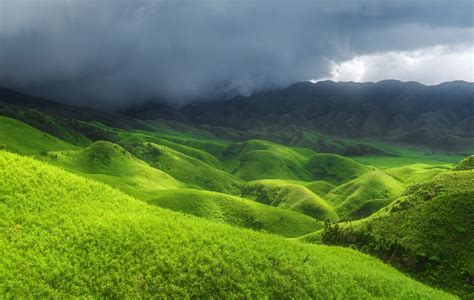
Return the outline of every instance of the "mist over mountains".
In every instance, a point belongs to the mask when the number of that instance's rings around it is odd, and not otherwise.
[[[474,83],[459,81],[448,82],[432,86],[428,86],[415,82],[404,82],[393,80],[387,80],[374,83],[335,82],[329,81],[296,83],[286,88],[257,93],[247,97],[239,96],[229,100],[192,103],[180,107],[163,103],[150,102],[144,105],[134,106],[116,113],[105,112],[87,108],[77,108],[42,99],[36,98],[7,89],[0,89],[0,103],[17,106],[34,107],[48,113],[70,118],[91,121],[99,121],[110,126],[126,128],[140,128],[140,120],[151,120],[160,119],[176,121],[194,126],[202,126],[220,138],[231,140],[245,140],[253,138],[265,139],[284,144],[307,147],[321,151],[338,152],[333,145],[327,145],[325,138],[310,141],[305,135],[306,130],[312,131],[335,138],[372,138],[448,151],[466,151],[474,148]],[[354,153],[374,151],[365,149]],[[352,151],[341,153],[351,155]]]
[[[447,150],[469,149],[474,147],[474,83],[459,81],[448,82],[433,86],[426,86],[416,82],[404,82],[393,80],[387,80],[374,83],[362,83],[325,81],[316,83],[304,82],[291,85],[287,88],[258,93],[248,97],[237,97],[228,101],[189,104],[179,109],[174,109],[170,107],[149,105],[131,109],[125,112],[131,116],[144,119],[165,118],[190,122],[194,124],[222,127],[228,127],[238,130],[245,131],[272,126],[296,126],[315,130],[328,135],[354,138],[373,137],[387,138],[397,142],[420,145],[426,145]]]

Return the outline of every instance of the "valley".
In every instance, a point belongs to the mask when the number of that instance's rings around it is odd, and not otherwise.
[[[285,298],[415,298],[446,299],[459,297],[469,299],[474,296],[474,168],[470,136],[464,134],[454,150],[416,142],[405,143],[397,138],[385,138],[367,132],[360,136],[334,134],[309,124],[283,124],[265,116],[264,123],[251,125],[248,119],[238,126],[210,121],[201,115],[198,122],[161,118],[141,118],[137,110],[126,115],[68,106],[2,89],[0,102],[0,293],[13,298],[83,296],[121,298],[160,295],[168,297]]]

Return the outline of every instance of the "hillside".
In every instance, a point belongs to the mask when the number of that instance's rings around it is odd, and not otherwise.
[[[161,170],[181,181],[195,186],[200,189],[203,189],[231,194],[239,194],[243,183],[240,179],[233,176],[216,167],[210,165],[201,160],[195,158],[165,146],[159,145],[152,143],[132,143],[124,145],[134,155],[147,163],[151,166]]]
[[[474,105],[473,97],[474,91],[474,83],[458,81],[431,86],[427,86],[414,82],[403,82],[392,80],[387,80],[374,83],[336,82],[328,81],[314,83],[308,82],[297,83],[286,88],[262,92],[246,97],[240,96],[231,100],[212,103],[189,104],[180,111],[196,124],[204,124],[213,126],[228,127],[245,131],[254,131],[259,128],[277,125],[282,126],[294,126],[311,129],[324,134],[353,138],[358,137],[376,137],[406,144],[425,146],[448,151],[469,151],[474,149],[474,129],[473,125]],[[134,114],[136,118],[141,114]],[[304,140],[303,135],[299,139]]]
[[[305,149],[294,149],[265,141],[255,140],[246,141],[246,142],[230,144],[222,154],[223,159],[227,162],[228,168],[231,174],[247,181],[262,179],[278,179],[301,180],[309,180],[312,176],[304,169],[303,164],[312,151]]]
[[[146,200],[154,198],[156,193],[161,190],[179,188],[185,187],[185,185],[161,170],[152,167],[137,158],[118,145],[108,142],[102,141],[93,143],[84,149],[73,151],[50,152],[40,158],[56,165],[57,165],[75,173],[100,181],[140,199]]]
[[[243,197],[248,197],[254,199],[259,202],[265,204],[290,210],[296,211],[314,218],[321,221],[325,221],[326,219],[337,220],[338,217],[332,206],[327,203],[324,199],[315,194],[305,186],[280,180],[270,180],[259,180],[251,182],[243,188],[242,193]]]
[[[309,233],[322,228],[323,223],[312,218],[299,213],[262,204],[242,198],[220,193],[186,189],[164,191],[156,194],[156,198],[149,202],[151,204],[218,222],[252,229],[258,231],[263,231],[289,237],[295,237]]]
[[[305,168],[311,175],[314,180],[323,180],[331,182],[340,183],[354,179],[359,176],[370,171],[369,168],[357,162],[342,156],[334,154],[317,154],[310,157],[306,162],[304,166]]]
[[[197,297],[265,297],[316,297],[424,297],[434,299],[447,299],[450,295],[429,288],[405,276],[375,259],[348,249],[306,245],[272,236],[212,223],[149,206],[106,186],[68,173],[52,166],[2,151],[0,157],[1,224],[0,237],[0,292],[9,297],[69,297],[80,296],[103,297],[132,297],[139,294],[143,297],[166,295],[170,297],[192,296]]]
[[[327,227],[324,232],[322,239],[325,243],[340,245],[353,245],[361,250],[378,256],[403,270],[410,272],[416,277],[424,281],[457,293],[468,299],[474,296],[473,280],[474,276],[474,214],[474,171],[470,170],[445,172],[438,175],[431,180],[410,186],[398,199],[369,217],[359,221]]]
[[[77,147],[39,130],[17,120],[6,117],[0,116],[0,148],[8,150],[13,152],[30,155],[43,153],[47,151],[64,150],[68,150],[79,149]]]

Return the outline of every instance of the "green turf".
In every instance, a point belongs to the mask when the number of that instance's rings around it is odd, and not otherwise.
[[[125,146],[132,154],[154,167],[163,171],[184,183],[194,186],[199,189],[203,189],[231,194],[240,194],[240,189],[243,184],[243,181],[217,168],[210,166],[202,161],[167,147],[151,143],[132,143]]]
[[[327,230],[327,242],[335,244],[355,244],[358,248],[381,257],[404,270],[408,271],[418,278],[461,295],[468,300],[474,296],[474,286],[468,283],[474,275],[474,170],[456,171],[451,171],[440,174],[431,180],[423,183],[410,186],[397,200],[366,219],[343,225],[339,230]]]
[[[472,155],[464,159],[456,165],[456,166],[452,169],[457,171],[466,170],[473,170],[474,168],[474,155]]]
[[[41,131],[17,120],[6,117],[0,116],[0,147],[9,151],[24,154],[28,154],[30,155],[44,153],[47,151],[79,149],[79,148]]]
[[[243,188],[242,196],[254,199],[259,202],[265,204],[299,212],[312,217],[318,220],[325,221],[326,219],[337,220],[338,217],[331,205],[330,205],[323,199],[304,186],[292,183],[289,183],[283,180],[258,180],[249,183],[249,184]]]
[[[68,298],[73,297],[118,298],[156,297],[187,298],[406,298],[447,299],[451,296],[418,283],[376,259],[349,249],[333,247],[307,245],[273,236],[209,222],[150,206],[102,184],[88,180],[34,160],[0,151],[0,293],[7,298]]]
[[[381,199],[390,199],[400,195],[404,188],[402,184],[381,170],[377,170],[365,174],[361,176],[335,188],[325,195],[325,199],[335,207],[338,214],[341,218],[352,211],[359,208],[366,200]]]
[[[341,183],[349,181],[358,177],[365,173],[369,172],[371,169],[362,164],[342,156],[334,154],[317,154],[310,157],[308,161],[304,164],[305,169],[309,172],[314,180],[324,180],[335,183]]]
[[[93,143],[82,150],[51,152],[41,158],[51,163],[62,167],[73,172],[101,181],[142,200],[146,200],[154,198],[156,192],[165,189],[185,187],[186,185],[180,182],[166,173],[150,166],[132,155],[123,148],[118,145],[108,142],[101,141]]]
[[[303,164],[313,151],[287,147],[268,142],[257,140],[251,140],[244,142],[229,145],[222,156],[228,167],[230,173],[244,180],[249,181],[261,179],[278,179],[301,180],[309,180],[312,176],[303,168]]]
[[[181,189],[164,191],[157,194],[157,198],[149,202],[158,206],[204,218],[210,220],[267,232],[289,237],[294,237],[309,233],[322,228],[323,223],[305,215],[295,212],[273,207],[238,197],[232,196],[225,194],[207,191]]]

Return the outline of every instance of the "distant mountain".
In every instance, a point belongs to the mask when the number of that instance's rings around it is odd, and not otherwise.
[[[320,152],[331,152],[346,155],[371,154],[382,154],[383,150],[373,148],[358,142],[354,147],[342,141],[347,138],[368,138],[381,139],[396,143],[428,147],[432,149],[468,153],[474,151],[474,83],[459,81],[448,82],[432,86],[426,86],[416,82],[404,82],[393,80],[387,80],[374,83],[362,83],[323,81],[315,83],[307,82],[296,83],[286,88],[257,93],[247,97],[239,96],[229,100],[192,103],[180,108],[162,103],[149,103],[144,105],[131,107],[119,113],[103,112],[87,108],[74,107],[26,95],[0,87],[0,114],[18,118],[36,127],[26,118],[19,118],[17,113],[8,113],[15,107],[26,107],[64,118],[87,121],[98,121],[109,126],[127,129],[143,127],[142,120],[166,119],[204,128],[219,138],[240,141],[251,139],[262,139],[293,146],[304,146]],[[343,150],[339,150],[341,142]]]
[[[396,142],[425,146],[452,151],[474,149],[474,83],[460,81],[448,82],[433,86],[426,86],[416,82],[404,82],[392,80],[387,80],[374,83],[361,83],[324,81],[315,83],[307,82],[298,83],[283,89],[260,93],[247,97],[237,97],[228,101],[189,104],[180,110],[192,123],[228,127],[240,130],[253,130],[274,125],[293,125],[318,131],[329,135],[354,138],[371,137],[387,138]],[[140,113],[134,115],[140,118]]]

